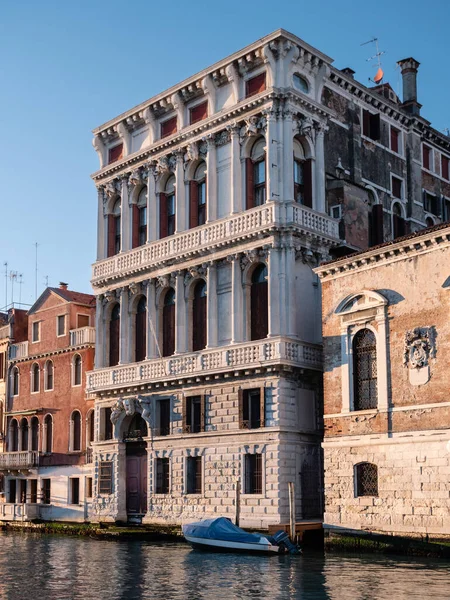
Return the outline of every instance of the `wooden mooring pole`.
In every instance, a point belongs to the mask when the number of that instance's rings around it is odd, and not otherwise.
[[[290,537],[292,542],[295,543],[295,489],[294,482],[288,482],[289,500],[289,504],[290,526]]]
[[[241,489],[240,479],[236,479],[235,494],[235,522],[236,526],[239,526],[240,508],[240,487]]]

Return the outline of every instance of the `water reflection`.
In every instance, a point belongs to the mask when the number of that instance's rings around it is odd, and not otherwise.
[[[450,597],[450,565],[443,561],[395,559],[373,556],[355,556],[306,554],[300,557],[261,557],[196,553],[183,544],[153,544],[139,541],[121,542],[26,534],[0,533],[0,598],[7,600],[36,600],[41,597],[50,600],[122,600],[161,599],[220,600],[269,598],[273,599],[332,600],[385,600],[389,598],[396,600],[431,599],[446,599]]]

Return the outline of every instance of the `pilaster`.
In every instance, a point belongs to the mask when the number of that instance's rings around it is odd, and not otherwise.
[[[126,287],[120,289],[120,343],[119,364],[127,364],[129,361],[129,351],[130,343],[129,345],[130,331],[129,304],[129,297],[128,288]]]
[[[176,232],[178,232],[186,230],[186,221],[187,217],[186,204],[186,185],[184,179],[184,151],[179,149],[176,153],[176,167],[175,171],[176,185]]]
[[[131,216],[129,202],[128,181],[128,177],[124,176],[121,181],[121,248],[121,252],[125,252],[131,248],[130,240],[131,242],[130,230]]]
[[[147,173],[147,213],[148,217],[147,236],[147,242],[151,242],[158,239],[159,215],[159,204],[156,192],[156,171],[154,165],[149,165]]]
[[[326,207],[325,198],[326,194],[325,187],[325,167],[324,144],[324,136],[327,129],[326,124],[319,124],[316,128],[315,155],[315,195],[313,195],[314,201],[313,206],[317,212],[325,213],[325,205]]]
[[[208,265],[207,278],[207,348],[217,347],[218,339],[218,311],[217,288],[217,263],[213,261]]]
[[[280,164],[278,152],[279,140],[278,123],[276,115],[276,109],[273,107],[264,112],[267,120],[266,143],[266,155],[267,163],[266,167],[267,179],[267,201],[269,202],[280,198],[278,181]]]
[[[207,167],[206,171],[207,177],[207,222],[213,221],[217,219],[217,200],[218,202],[217,193],[217,154],[214,136],[211,134],[206,137],[207,145],[207,161],[206,159]]]
[[[176,275],[175,288],[175,353],[177,354],[182,353],[187,351],[187,305],[185,297],[184,275],[184,271],[178,271]]]
[[[97,296],[96,299],[95,327],[96,331],[95,363],[96,370],[105,366],[104,362],[105,344],[105,329],[106,325],[104,321],[104,315],[103,296]]]
[[[280,303],[280,250],[276,247],[269,248],[268,265],[269,282],[268,299],[269,324],[268,333],[269,337],[280,335],[280,312],[281,308]]]
[[[149,280],[144,282],[146,289],[147,311],[147,319],[146,342],[147,340],[146,358],[149,359],[157,358],[159,355],[156,342],[157,336],[157,324],[156,301],[156,291],[155,280]]]
[[[283,111],[282,127],[283,135],[283,142],[282,146],[283,150],[282,179],[282,195],[281,200],[288,201],[294,200],[294,178],[293,157],[294,153],[293,148],[293,119],[292,110],[286,107]]]
[[[244,292],[242,284],[242,275],[240,261],[240,255],[236,254],[228,259],[231,261],[232,275],[232,343],[238,343],[244,341]]]
[[[107,217],[105,209],[106,207],[104,191],[104,187],[100,185],[97,189],[98,197],[98,208],[97,231],[97,260],[101,260],[107,257]]]
[[[239,139],[239,134],[240,128],[236,125],[230,126],[231,140],[231,213],[233,214],[242,212],[243,208],[242,195],[242,176],[241,149]]]

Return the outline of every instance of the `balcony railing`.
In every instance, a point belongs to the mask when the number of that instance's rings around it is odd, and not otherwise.
[[[11,360],[14,360],[28,357],[28,341],[24,341],[16,344],[12,344],[9,351],[10,353],[9,355]]]
[[[70,338],[70,346],[75,346],[87,344],[95,344],[95,327],[82,327],[74,330],[70,330],[69,334]]]
[[[318,370],[322,370],[322,350],[320,346],[292,340],[288,338],[276,338],[251,342],[159,359],[155,359],[131,364],[105,368],[87,373],[87,393],[133,385],[139,385],[173,379],[188,378],[194,376],[223,373],[229,370],[241,370],[278,364],[284,364],[297,367]]]
[[[0,329],[0,339],[5,339],[9,337],[10,335],[10,329],[11,327],[8,323],[7,325],[1,326]]]
[[[188,257],[258,235],[282,226],[289,226],[302,232],[314,234],[322,240],[331,243],[338,241],[338,222],[328,216],[298,204],[270,202],[262,206],[191,229],[145,245],[98,262],[93,265],[92,281],[94,285],[115,277],[122,276],[181,257]]]
[[[17,452],[10,452],[0,453],[0,470],[11,469],[19,469],[37,467],[39,463],[39,453],[35,451],[21,451]]]

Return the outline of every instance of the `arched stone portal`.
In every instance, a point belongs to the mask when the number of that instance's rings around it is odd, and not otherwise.
[[[145,441],[148,435],[148,430],[147,425],[140,412],[136,412],[131,416],[127,416],[122,423],[123,441],[126,446],[126,507],[128,520],[134,522],[140,522],[147,511],[147,491],[148,475],[147,452],[147,442]]]

